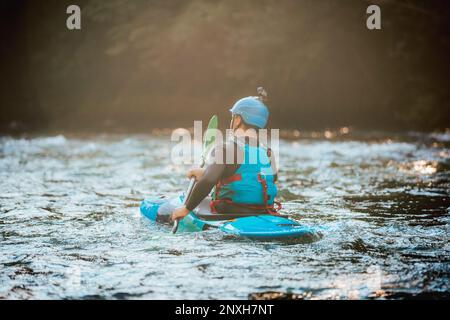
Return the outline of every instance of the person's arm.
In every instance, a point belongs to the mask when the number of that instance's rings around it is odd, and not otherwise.
[[[194,210],[200,203],[205,197],[207,197],[213,188],[221,178],[226,168],[226,164],[218,164],[214,163],[207,166],[201,178],[195,185],[189,197],[186,202],[185,207],[190,211]]]
[[[236,143],[230,142],[219,147],[222,154],[216,157],[215,150],[211,153],[210,163],[202,173],[200,178],[194,187],[186,203],[185,207],[190,211],[196,208],[205,197],[207,197],[215,185],[222,179],[231,176],[236,172],[240,165],[237,160],[238,158],[237,154],[238,150]],[[232,154],[234,159],[232,163],[226,163],[226,155]]]
[[[221,179],[232,174],[236,171],[239,166],[236,161],[232,164],[226,164],[221,161],[218,164],[216,161],[212,161],[205,169],[201,177],[196,183],[193,189],[184,206],[180,207],[175,210],[172,215],[172,220],[182,218],[197,207],[204,198],[207,197],[213,188],[218,182]],[[223,156],[227,155],[226,154],[226,148],[234,147],[234,143],[233,145],[224,145],[222,148]],[[235,155],[236,158],[236,152]]]
[[[274,181],[275,183],[278,179],[278,169],[274,153],[271,149],[270,154],[270,159],[272,170],[274,174]]]

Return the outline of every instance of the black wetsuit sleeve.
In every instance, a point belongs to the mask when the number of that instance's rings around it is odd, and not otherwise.
[[[277,165],[274,153],[271,150],[270,153],[270,160],[273,172],[274,172],[274,181],[275,183],[278,179],[278,165]]]
[[[207,166],[204,173],[202,177],[195,185],[186,203],[186,208],[190,211],[196,208],[205,197],[207,197],[213,188],[221,178],[225,170],[225,164],[215,164],[215,163]]]
[[[222,179],[228,177],[232,175],[236,172],[240,165],[235,161],[231,164],[225,164],[224,161],[215,161],[205,167],[205,171],[202,177],[195,185],[185,205],[188,210],[191,211],[196,208],[205,197],[207,197],[215,185]],[[226,146],[221,147],[223,151],[223,155],[227,154],[226,153]],[[233,154],[236,155],[236,152]]]

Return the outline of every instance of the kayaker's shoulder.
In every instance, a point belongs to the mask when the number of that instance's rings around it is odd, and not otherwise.
[[[235,142],[231,141],[225,141],[223,142],[218,142],[211,151],[207,159],[206,163],[209,164],[215,163],[216,164],[223,164],[227,163],[226,159],[229,159],[230,156],[235,159],[236,159],[238,153],[242,152]]]
[[[223,151],[231,150],[236,148],[237,146],[236,142],[232,140],[228,140],[223,142],[218,142],[215,146],[213,150],[214,151],[218,150]]]

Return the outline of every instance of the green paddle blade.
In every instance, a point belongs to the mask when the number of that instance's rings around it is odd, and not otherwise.
[[[202,159],[205,159],[208,154],[213,146],[214,146],[216,140],[216,136],[218,127],[218,117],[215,115],[213,115],[210,120],[206,131],[204,136],[204,140],[202,154]]]
[[[205,133],[204,138],[202,154],[202,162],[200,167],[204,167],[206,157],[212,148],[215,144],[217,131],[218,127],[218,117],[215,115],[213,115],[209,122],[207,129]],[[184,201],[187,200],[195,184],[195,179],[191,178],[189,186]],[[179,220],[175,220],[173,225],[172,232],[174,234],[177,232],[179,224]]]

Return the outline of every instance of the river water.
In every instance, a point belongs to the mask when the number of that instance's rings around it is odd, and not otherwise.
[[[185,166],[172,164],[169,157],[173,145],[167,135],[119,135],[0,137],[0,298],[29,299],[127,298],[132,299],[229,299],[258,297],[265,292],[289,293],[305,299],[377,299],[415,297],[448,297],[450,289],[449,203],[450,195],[450,135],[414,134],[393,135],[361,133],[342,136],[312,134],[280,141],[280,195],[285,213],[307,225],[320,227],[322,238],[304,243],[260,242],[227,238],[215,230],[198,233],[181,233],[173,235],[163,226],[153,225],[139,214],[139,204],[144,197],[176,196],[186,188]]]

